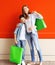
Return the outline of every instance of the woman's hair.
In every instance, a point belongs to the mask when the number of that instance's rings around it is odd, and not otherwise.
[[[24,7],[30,8],[26,5],[23,5],[22,8],[22,17],[23,15],[25,19],[29,18],[28,14],[31,14],[30,10],[29,10],[27,15],[24,10]]]

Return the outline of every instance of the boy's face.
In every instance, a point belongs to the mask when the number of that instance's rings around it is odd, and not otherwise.
[[[22,23],[25,23],[25,18],[23,17],[20,19]]]

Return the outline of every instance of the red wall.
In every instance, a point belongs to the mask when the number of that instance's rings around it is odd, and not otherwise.
[[[36,11],[41,13],[42,14],[47,25],[47,28],[43,30],[38,32],[39,34],[39,38],[55,38],[55,7],[54,9],[55,5],[55,0],[0,0],[0,38],[13,38],[13,33],[17,23],[19,22],[18,18],[19,14],[20,16],[21,10],[22,5],[27,4],[29,7],[31,11],[37,10]]]

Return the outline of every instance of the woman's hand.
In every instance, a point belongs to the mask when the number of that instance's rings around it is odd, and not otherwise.
[[[37,14],[37,12],[35,11],[31,12]]]
[[[29,31],[32,31],[32,27],[31,27],[27,29],[31,30]]]
[[[31,31],[37,27],[38,26],[32,26],[28,29]]]
[[[43,19],[43,16],[39,13],[35,11],[31,12],[36,16],[36,14],[38,18]]]

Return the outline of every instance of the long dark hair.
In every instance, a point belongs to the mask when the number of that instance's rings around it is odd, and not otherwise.
[[[22,8],[22,15],[19,16],[25,16],[24,17],[25,19],[29,18],[28,14],[31,14],[30,9],[27,15],[26,12],[25,14],[24,7],[30,8],[26,5],[23,5]],[[19,17],[19,18],[20,18],[21,17]]]

